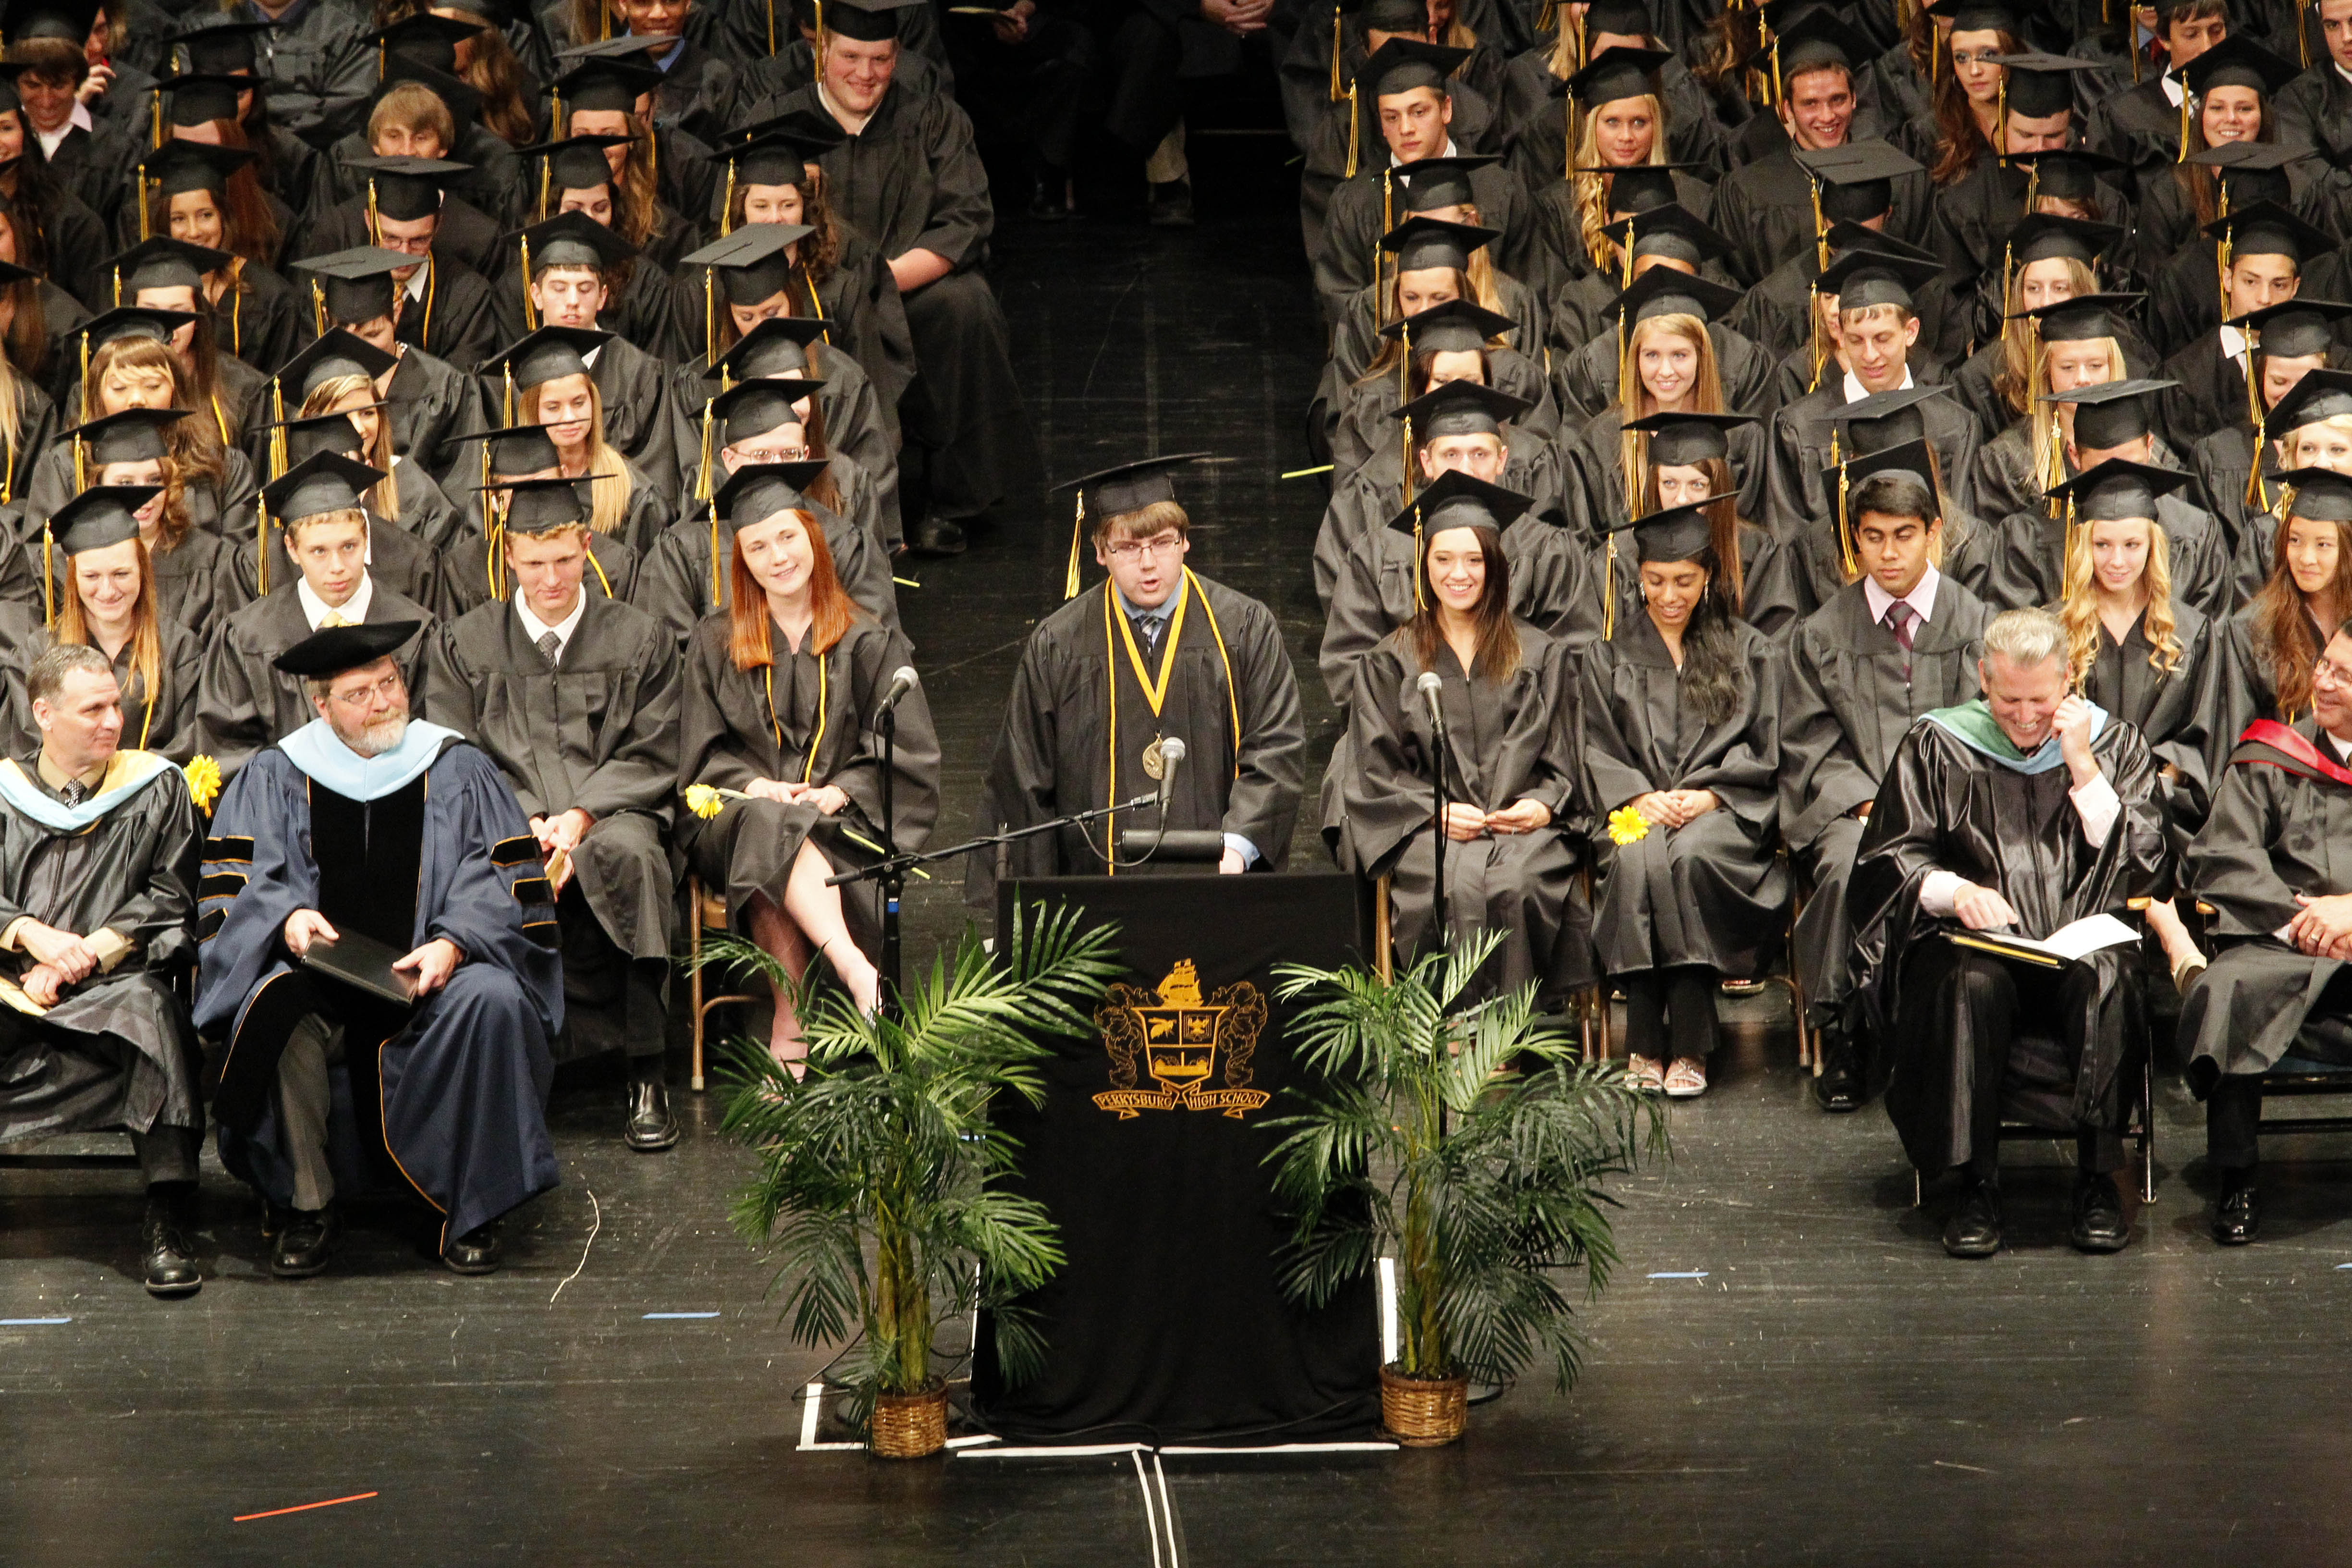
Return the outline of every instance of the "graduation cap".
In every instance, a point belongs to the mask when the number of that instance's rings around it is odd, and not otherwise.
[[[2009,162],[2029,169],[2029,211],[2035,196],[2045,195],[2071,201],[2095,201],[2099,197],[2098,179],[2124,169],[2125,163],[2111,156],[2085,149],[2075,148],[2009,154]]]
[[[1738,307],[1741,294],[1706,279],[1668,268],[1654,268],[1643,274],[1601,309],[1601,316],[1628,329],[1637,321],[1662,315],[1677,314],[1696,316],[1703,321],[1715,320]]]
[[[841,37],[856,41],[877,42],[895,40],[899,35],[899,12],[920,4],[924,0],[832,0],[825,28]]]
[[[331,380],[362,375],[373,381],[398,364],[396,358],[343,329],[338,328],[326,332],[287,363],[272,379],[281,406],[298,408],[312,390]]]
[[[2084,342],[2115,337],[2114,317],[2147,298],[2142,293],[2093,293],[2014,313],[2010,319],[2028,319],[2033,321],[2042,342]]]
[[[2069,392],[2045,395],[2039,400],[2051,404],[2072,404],[2076,407],[2074,426],[2076,447],[2090,449],[2105,449],[2118,447],[2149,434],[2155,428],[2147,396],[2179,384],[2172,380],[2128,379],[2078,387]]]
[[[659,68],[644,60],[640,50],[636,59],[622,58],[606,55],[585,58],[558,78],[551,89],[560,104],[568,104],[572,111],[634,113],[639,98],[657,90],[665,79]]]
[[[2332,347],[2333,323],[2352,316],[2352,304],[2301,296],[2229,319],[2227,324],[2259,334],[2258,353],[2291,358],[2323,353]]]
[[[43,274],[11,262],[0,261],[0,288],[23,280],[39,279]],[[9,214],[14,212],[13,205],[0,205],[0,214]],[[0,163],[0,168],[5,168],[5,163]]]
[[[294,268],[315,275],[317,292],[315,300],[326,322],[349,324],[374,321],[392,312],[399,288],[393,273],[416,265],[416,258],[403,252],[370,246],[360,246],[297,261]]]
[[[286,455],[289,464],[297,465],[320,452],[330,452],[363,461],[363,444],[348,410],[299,417],[264,427],[285,432]]]
[[[1422,444],[1444,437],[1475,434],[1500,435],[1504,424],[1521,416],[1532,405],[1527,400],[1475,382],[1458,380],[1440,384],[1412,401],[1390,411],[1389,418],[1409,422],[1417,443]]]
[[[585,356],[613,338],[613,333],[600,330],[548,325],[534,330],[481,365],[485,376],[504,372],[512,386],[529,388],[568,375],[591,374]]]
[[[1932,448],[1923,437],[1901,440],[1860,456],[1843,458],[1821,472],[1823,488],[1832,501],[1835,533],[1845,574],[1850,579],[1859,574],[1860,565],[1853,533],[1854,517],[1850,504],[1853,492],[1870,479],[1880,474],[1901,474],[1915,479],[1926,490],[1927,515],[1922,521],[1932,523],[1940,518],[1940,495],[1937,485]]]
[[[479,33],[480,23],[444,17],[427,10],[411,14],[365,35],[361,43],[426,65],[446,73],[457,70],[457,46]]]
[[[1412,37],[1398,37],[1388,39],[1368,60],[1358,80],[1369,84],[1374,96],[1398,94],[1426,87],[1444,93],[1446,79],[1470,57],[1467,50],[1427,43]],[[1421,25],[1426,26],[1425,12]]]
[[[1608,204],[1612,216],[1636,213],[1678,202],[1679,195],[1674,181],[1675,173],[1696,167],[1687,163],[1617,166],[1577,167],[1576,174],[1609,177]]]
[[[406,155],[345,157],[343,165],[366,174],[371,212],[404,223],[438,214],[445,186],[474,167],[470,163]]]
[[[236,22],[224,19],[200,22],[176,33],[171,42],[187,50],[192,74],[232,77],[241,74],[257,74],[258,47],[262,35],[277,30],[278,24],[272,21]]]
[[[1439,352],[1482,352],[1489,342],[1515,331],[1516,321],[1459,297],[1382,326],[1381,336],[1399,341],[1414,349]]]
[[[142,290],[185,287],[200,293],[204,276],[228,265],[232,258],[228,253],[158,236],[145,240],[112,258],[106,265],[111,275],[115,298],[133,300]]]
[[[1685,263],[1693,268],[1727,254],[1732,247],[1726,237],[1675,202],[1612,220],[1605,226],[1622,245],[1631,238],[1630,255],[1635,260],[1650,257],[1662,257]]]
[[[1475,204],[1476,197],[1470,180],[1473,170],[1500,162],[1495,154],[1456,154],[1416,160],[1395,167],[1391,173],[1404,189],[1403,206],[1408,213],[1424,213],[1437,208]]]
[[[1443,268],[1462,271],[1467,270],[1470,255],[1500,236],[1499,229],[1459,224],[1421,216],[1410,217],[1381,238],[1381,247],[1394,254],[1397,272]]]
[[[2251,37],[2234,31],[2182,68],[2179,74],[2191,93],[2200,100],[2215,87],[2252,88],[2267,100],[2299,74],[2301,68],[2255,43]]]
[[[831,115],[813,106],[803,106],[721,133],[718,152],[720,158],[731,157],[735,150],[771,137],[779,138],[799,148],[804,162],[812,162],[846,142],[848,135]]]
[[[731,164],[730,180],[733,185],[800,186],[807,180],[807,164],[814,160],[804,140],[779,132],[769,132],[725,150],[725,156]]]
[[[374,106],[397,87],[410,82],[425,88],[443,102],[460,135],[479,118],[483,103],[482,93],[455,75],[409,55],[388,54],[382,57],[382,70],[378,83],[361,107],[371,113]]]
[[[1603,34],[1629,37],[1653,37],[1656,30],[1647,0],[1592,0],[1583,18],[1583,26],[1587,37]]]
[[[626,136],[603,135],[575,135],[558,141],[539,143],[517,149],[518,157],[538,157],[544,160],[541,196],[548,191],[587,190],[613,184],[614,178],[606,152],[609,147],[625,145],[633,139]]]
[[[553,267],[587,267],[608,271],[639,254],[636,247],[612,227],[575,209],[522,229],[518,237],[526,273],[534,277],[540,270]]]
[[[1874,139],[1828,148],[1797,151],[1793,155],[1811,178],[1819,229],[1838,218],[1860,222],[1885,215],[1893,209],[1893,182],[1921,171],[1922,166],[1884,141]]]
[[[1656,563],[1692,562],[1713,544],[1714,531],[1710,515],[1716,499],[1706,500],[1670,506],[1639,518],[1613,521],[1610,526],[1612,533],[1632,531],[1636,561]]]
[[[2202,226],[2204,236],[2223,242],[2233,255],[2286,256],[2300,267],[2336,247],[2336,240],[2276,201],[2266,199],[2235,210]]]
[[[1927,15],[1948,25],[1953,31],[2001,31],[2016,37],[2023,33],[2017,9],[2011,0],[1931,0],[1919,8]]]
[[[60,39],[80,47],[89,37],[100,0],[8,0],[0,8],[0,30],[11,45],[44,38]]]
[[[1827,416],[1832,425],[1845,426],[1848,436],[1847,450],[1862,454],[1874,453],[1925,437],[1925,424],[1920,406],[1931,398],[1950,392],[1948,384],[1909,386],[1869,395],[1832,410]]]
[[[801,379],[823,384],[820,379],[808,375],[806,352],[808,346],[824,336],[825,321],[816,317],[776,316],[762,320],[709,366],[704,378],[714,381],[730,378],[737,381]]]
[[[2120,226],[2058,215],[2033,213],[2021,220],[2011,231],[2008,243],[2011,264],[2014,267],[2053,258],[2069,258],[2090,266],[2097,257],[2122,237],[2125,231]]]
[[[1486,527],[1500,531],[1534,504],[1531,498],[1477,479],[1463,470],[1449,469],[1418,491],[1385,526],[1416,540],[1416,555],[1420,554],[1419,542],[1453,527]],[[1416,566],[1416,580],[1423,574]]]
[[[2047,489],[2047,499],[2065,502],[2069,521],[2082,523],[2107,521],[2155,520],[2158,499],[2187,483],[2191,477],[2187,472],[2117,458],[2108,458],[2070,479]]]
[[[1076,489],[1080,518],[1118,516],[1175,499],[1172,470],[1177,467],[1213,455],[1204,450],[1139,459],[1053,486],[1055,492]]]
[[[752,306],[787,289],[798,265],[788,253],[792,246],[816,231],[805,225],[751,224],[683,258],[682,265],[704,267],[715,272],[730,304]]]
[[[164,433],[188,415],[181,409],[128,408],[114,414],[87,421],[64,434],[82,445],[90,464],[135,463],[160,459],[169,451]]]
[[[2288,433],[2335,417],[2352,416],[2352,372],[2319,368],[2308,371],[2270,412],[2266,427],[2273,434]]]
[[[331,449],[314,452],[260,490],[261,497],[272,514],[286,522],[341,510],[363,510],[365,493],[384,477],[384,472]]]
[[[1907,311],[1916,310],[1912,289],[1926,285],[1942,271],[1937,263],[1857,247],[1844,251],[1822,270],[1815,287],[1819,294],[1837,296],[1841,312],[1887,305],[1895,305]]]
[[[1853,71],[1872,61],[1879,52],[1864,36],[1827,5],[1815,4],[1786,22],[1770,16],[1775,10],[1786,17],[1793,8],[1784,5],[1767,6],[1768,19],[1775,36],[1746,63],[1753,66],[1769,60],[1772,74],[1783,87],[1803,71],[1839,66]]]
[[[163,490],[161,485],[95,486],[83,489],[52,513],[46,525],[47,543],[55,552],[69,557],[110,547],[141,537],[137,511]]]
[[[1648,461],[1654,467],[1691,466],[1710,459],[1728,460],[1728,430],[1741,425],[1759,423],[1758,416],[1745,414],[1708,414],[1695,412],[1665,412],[1626,422],[1624,427],[1648,436]]]
[[[1590,106],[1616,100],[1659,94],[1656,71],[1674,56],[1667,50],[1612,46],[1564,81],[1569,95],[1575,103]]]
[[[350,624],[320,629],[289,647],[272,661],[274,668],[289,675],[324,680],[389,657],[424,628],[424,621],[404,620],[394,622]]]
[[[194,127],[217,121],[234,121],[237,117],[239,94],[257,89],[254,78],[194,73],[162,79],[152,90],[168,98],[168,121],[173,127]]]
[[[505,531],[530,535],[562,527],[587,523],[593,506],[581,493],[586,480],[558,477],[513,480],[485,488],[506,492],[508,498],[500,525]]]
[[[232,175],[254,161],[255,154],[249,151],[173,137],[141,159],[137,166],[143,180],[152,183],[157,194],[166,196],[194,191],[224,193]]]
[[[2005,67],[2001,85],[2001,103],[2007,111],[2030,119],[2042,119],[2071,109],[2074,102],[2074,76],[2075,72],[2097,68],[2098,62],[2032,51],[1990,57],[1992,62]]]
[[[168,343],[179,329],[196,321],[194,313],[131,305],[110,308],[67,335],[82,339],[85,353],[92,353],[109,342],[123,338],[142,337]]]
[[[2307,521],[2352,523],[2352,479],[2333,470],[2308,467],[2282,471],[2277,477],[2282,484],[2293,486],[2293,493],[2284,515]]]
[[[770,520],[782,511],[805,507],[805,489],[826,467],[823,459],[812,459],[795,463],[750,465],[735,472],[713,496],[714,515],[736,531]]]
[[[1831,224],[1822,237],[1834,255],[1855,249],[1940,265],[1940,260],[1933,253],[1885,232],[1872,229],[1858,221],[1841,219]]]
[[[712,416],[724,423],[728,446],[786,425],[803,423],[794,405],[824,384],[818,379],[773,378],[741,382],[712,401]]]
[[[560,457],[546,426],[533,424],[506,426],[457,437],[453,443],[460,446],[475,442],[488,443],[488,468],[492,473],[516,475],[538,473],[560,465]]]

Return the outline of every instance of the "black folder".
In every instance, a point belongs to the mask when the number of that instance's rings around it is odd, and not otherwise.
[[[412,974],[397,971],[393,966],[406,952],[357,931],[345,931],[337,941],[314,940],[300,962],[306,966],[386,1001],[407,1006],[414,1001],[415,981]]]

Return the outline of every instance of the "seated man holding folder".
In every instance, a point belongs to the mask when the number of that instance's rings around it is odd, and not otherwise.
[[[298,1278],[320,1271],[336,1234],[338,1192],[414,1192],[442,1216],[438,1252],[457,1273],[488,1273],[499,1264],[499,1216],[556,1183],[558,1173],[543,1114],[563,1004],[555,913],[538,841],[498,766],[451,730],[409,719],[408,692],[394,655],[421,629],[415,621],[329,626],[289,647],[273,663],[301,680],[319,718],[255,755],[224,794],[204,854],[197,1024],[227,1044],[215,1109],[224,1163],[266,1195],[274,1275]]]
[[[2148,749],[2137,730],[2068,691],[2066,631],[2052,614],[2022,608],[1995,616],[1982,634],[1981,697],[1916,721],[1898,746],[1867,821],[1848,892],[1870,1012],[1893,1068],[1885,1102],[1911,1160],[1925,1175],[1958,1169],[1962,1194],[1942,1237],[1952,1257],[1982,1258],[1999,1251],[2002,1231],[1997,1144],[2005,1079],[2044,1088],[2065,1081],[2079,1148],[2071,1240],[2085,1252],[2116,1252],[2130,1238],[2112,1173],[2118,1168],[2137,994],[2132,945],[2101,946],[2072,958],[2001,939],[2043,939],[2091,916],[2112,915],[2153,884],[2167,852]],[[2051,1031],[2063,1063],[2045,1062],[2024,1026]]]

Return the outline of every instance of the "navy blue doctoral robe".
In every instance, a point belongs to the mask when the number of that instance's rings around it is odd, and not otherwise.
[[[446,986],[378,1034],[365,1008],[336,1011],[346,1028],[344,1065],[336,1071],[328,1150],[341,1189],[352,1193],[402,1181],[445,1215],[444,1245],[557,1184],[558,1170],[543,1115],[553,1071],[550,1043],[562,1025],[562,991],[554,911],[538,845],[503,775],[481,751],[452,738],[415,783],[370,804],[384,809],[423,785],[411,948],[446,937],[466,954]],[[310,840],[318,799],[326,794],[280,745],[257,752],[224,792],[205,851],[197,1025],[229,1044],[215,1110],[224,1163],[279,1205],[291,1204],[292,1167],[274,1095],[278,1058],[304,1009],[280,1005],[287,996],[335,994],[293,961],[281,938],[285,920],[297,910],[322,908],[321,877]]]

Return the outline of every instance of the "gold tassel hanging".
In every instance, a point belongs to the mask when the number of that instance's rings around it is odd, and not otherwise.
[[[1380,237],[1374,237],[1371,255],[1374,275],[1373,299],[1376,331],[1387,322],[1386,261]],[[1385,236],[1394,226],[1392,205],[1393,197],[1393,164],[1381,170],[1381,191],[1382,211],[1381,235]]]
[[[773,0],[768,0],[765,8],[768,53],[772,58],[777,52],[777,38],[775,11]]]
[[[1412,540],[1414,562],[1412,574],[1415,613],[1420,613],[1427,607],[1424,584],[1426,574],[1423,521],[1422,511],[1416,502],[1414,509],[1414,518]]]
[[[149,178],[142,173],[137,176],[137,200],[140,227],[140,237],[142,242],[151,237],[152,230],[149,184]]]
[[[720,219],[720,230],[722,237],[731,234],[733,226],[732,205],[737,187],[738,167],[737,160],[730,157],[727,163],[726,183]]]
[[[2179,151],[2176,159],[2176,163],[2185,163],[2188,157],[2193,99],[2183,82],[2179,112]]]
[[[1810,193],[1817,253],[1817,270],[1827,270],[1831,261],[1831,250],[1826,237],[1829,226],[1823,215],[1821,194],[1822,179],[1816,174],[1810,179]]]
[[[1572,183],[1576,176],[1576,165],[1575,151],[1577,141],[1576,109],[1573,92],[1570,89],[1563,94],[1563,178]]]
[[[540,161],[540,176],[537,201],[537,222],[543,223],[549,219],[548,202],[551,182],[551,157],[542,157]]]
[[[269,562],[267,548],[269,536],[270,520],[267,502],[257,498],[257,582],[260,595],[266,596],[269,591]]]
[[[1359,162],[1360,120],[1358,84],[1351,80],[1349,85],[1346,96],[1349,116],[1349,148],[1344,177],[1353,178],[1357,173]]]
[[[1614,605],[1614,568],[1617,553],[1617,531],[1612,530],[1606,537],[1604,554],[1604,642],[1613,638]]]
[[[327,330],[324,305],[323,287],[317,278],[310,279],[310,289],[313,317],[315,336],[324,336]]]
[[[2049,418],[2047,447],[2041,480],[2047,506],[2048,492],[2065,482],[2064,433],[2059,407],[2053,405]]]
[[[715,446],[715,398],[708,400],[700,421],[699,459],[698,478],[694,494],[696,499],[707,502],[713,500],[713,479]]]
[[[1811,371],[1808,391],[1818,390],[1828,359],[1828,349],[1822,323],[1818,279],[1809,287],[1808,308],[1810,322],[1810,348]]]
[[[2030,216],[2034,215],[2037,210],[2039,166],[2041,161],[2038,157],[2032,160],[2029,168],[2022,216]]]
[[[706,368],[714,365],[718,358],[716,344],[715,268],[706,268],[704,279],[706,352],[705,359]]]
[[[523,237],[519,240],[520,273],[522,300],[528,330],[536,331],[540,324],[538,311],[530,294],[531,274],[528,237]]]
[[[1860,565],[1851,530],[1848,505],[1849,487],[1846,466],[1842,463],[1838,465],[1836,509],[1836,522],[1843,565],[1846,581],[1852,582],[1860,576]]]
[[[2003,68],[2002,75],[1997,88],[1996,145],[1997,163],[2000,167],[2005,169],[2009,166],[2007,122],[2007,68]]]
[[[1065,601],[1076,597],[1080,590],[1079,565],[1079,552],[1085,520],[1084,490],[1081,487],[1077,489],[1071,545],[1066,576]]]
[[[1332,29],[1329,81],[1329,101],[1336,104],[1343,97],[1341,82],[1341,63],[1343,46],[1342,24],[1343,15],[1340,7],[1335,4],[1332,15]]]
[[[2307,71],[2312,63],[2308,32],[2309,17],[2309,0],[2295,0],[2296,26],[2301,64]]]

